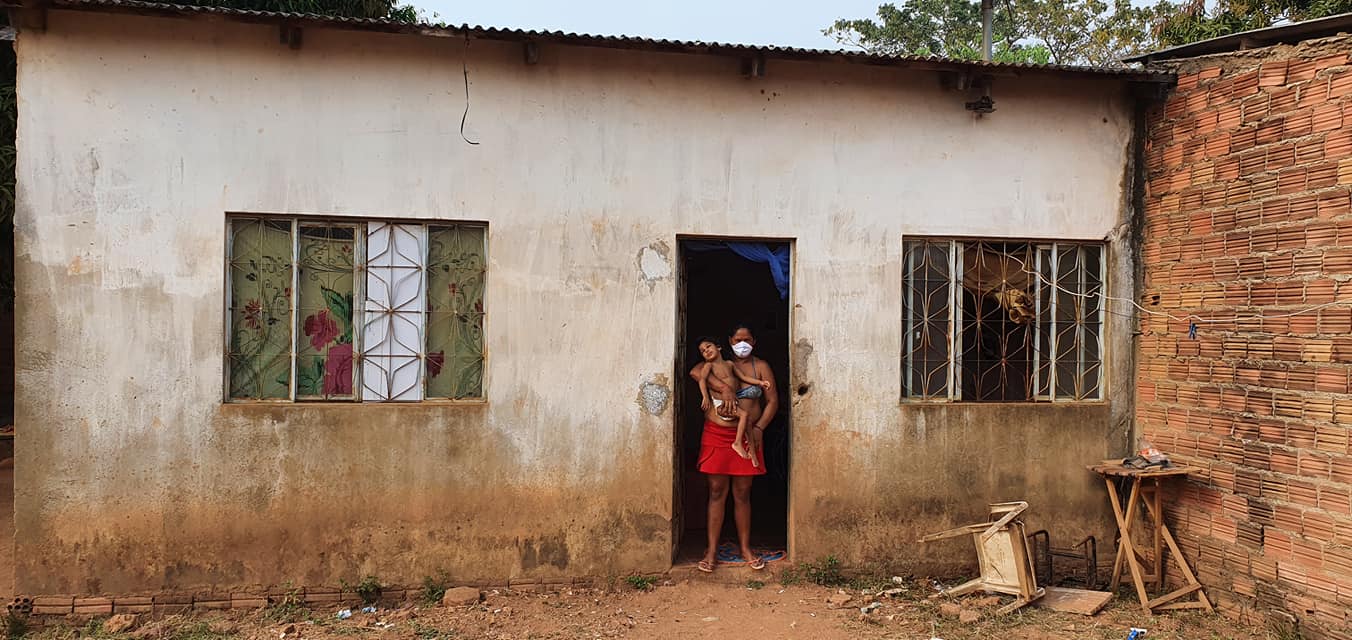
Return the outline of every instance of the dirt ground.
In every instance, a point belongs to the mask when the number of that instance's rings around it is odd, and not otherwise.
[[[279,605],[254,612],[234,612],[142,622],[127,633],[107,633],[101,620],[60,623],[29,633],[28,637],[55,640],[83,637],[180,640],[240,638],[281,640],[347,638],[416,640],[459,639],[516,640],[564,638],[804,638],[814,640],[841,640],[863,638],[919,640],[1010,639],[1126,639],[1132,626],[1146,628],[1148,640],[1186,639],[1190,640],[1270,638],[1262,629],[1243,628],[1217,614],[1186,612],[1148,617],[1120,596],[1093,618],[1028,607],[1003,617],[995,617],[993,598],[969,597],[958,601],[969,611],[966,623],[940,612],[940,603],[926,598],[933,589],[920,584],[905,585],[906,592],[892,597],[812,585],[752,584],[737,586],[685,581],[651,586],[621,582],[612,589],[577,589],[558,593],[488,592],[481,604],[450,607],[411,605],[369,613],[354,612],[350,619],[339,620],[335,611]],[[859,609],[876,601],[881,605],[866,615]],[[851,599],[842,605],[829,604],[828,599],[840,600],[843,593]]]

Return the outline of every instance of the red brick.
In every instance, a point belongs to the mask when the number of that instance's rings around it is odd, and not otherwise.
[[[1222,131],[1227,131],[1238,127],[1243,121],[1243,114],[1242,107],[1236,103],[1226,103],[1218,107],[1217,114],[1217,128]]]
[[[1306,190],[1307,170],[1303,167],[1295,167],[1282,172],[1279,176],[1278,193],[1283,195],[1290,194]]]
[[[1324,159],[1324,136],[1315,136],[1310,139],[1305,140],[1295,143],[1296,151],[1296,162],[1299,164],[1307,164]]]
[[[1330,81],[1328,91],[1328,100],[1338,100],[1352,92],[1352,72],[1346,72],[1336,75],[1330,76]]]
[[[1274,171],[1286,168],[1295,164],[1295,144],[1284,144],[1267,149],[1266,153],[1265,162],[1263,168],[1268,171]],[[1245,159],[1241,157],[1241,173],[1244,173]]]
[[[1316,70],[1322,70],[1337,66],[1342,66],[1348,63],[1348,54],[1335,54],[1318,58],[1315,62]]]
[[[1339,130],[1334,132],[1330,132],[1325,139],[1324,156],[1329,159],[1338,159],[1345,158],[1352,155],[1352,131],[1346,130]]]
[[[1259,125],[1257,132],[1256,143],[1260,145],[1268,144],[1280,141],[1283,136],[1283,131],[1285,124],[1285,117],[1275,117],[1262,121]]]
[[[1333,186],[1338,182],[1338,163],[1327,162],[1322,164],[1312,165],[1309,169],[1307,175],[1307,188],[1311,190],[1321,189]]]
[[[1287,72],[1288,62],[1285,60],[1273,60],[1266,61],[1260,66],[1258,85],[1261,87],[1282,86],[1286,84],[1287,80]]]
[[[1343,122],[1343,106],[1336,103],[1330,103],[1315,107],[1311,113],[1312,123],[1312,131],[1317,132],[1328,131],[1340,128]]]
[[[1320,196],[1317,201],[1318,213],[1318,217],[1323,218],[1331,218],[1343,216],[1352,213],[1352,200],[1349,199],[1349,194],[1344,192],[1339,193],[1334,193]]]
[[[1283,125],[1283,136],[1290,138],[1296,138],[1310,135],[1313,131],[1313,121],[1311,113],[1307,112],[1301,112],[1287,115]]]
[[[1316,542],[1297,538],[1292,540],[1292,561],[1301,566],[1307,568],[1317,569],[1323,567],[1323,546]],[[1279,568],[1279,578],[1280,576],[1280,566]]]

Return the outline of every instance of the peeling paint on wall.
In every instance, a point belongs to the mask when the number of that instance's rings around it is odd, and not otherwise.
[[[645,412],[654,416],[659,416],[665,413],[670,401],[671,392],[666,376],[657,376],[654,380],[644,383],[641,387],[639,395],[639,403]]]
[[[671,277],[673,272],[670,260],[670,249],[664,242],[660,241],[642,248],[638,255],[638,264],[642,279],[651,286],[657,282]]]

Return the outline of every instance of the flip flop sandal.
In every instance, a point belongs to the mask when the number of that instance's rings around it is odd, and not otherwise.
[[[707,573],[714,573],[714,564],[709,562],[705,560],[702,560],[697,563],[697,569],[702,572]]]
[[[753,570],[758,571],[762,570],[767,566],[763,558],[758,555],[753,561],[749,563],[749,567]]]

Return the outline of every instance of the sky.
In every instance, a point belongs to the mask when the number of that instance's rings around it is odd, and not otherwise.
[[[873,17],[881,0],[685,0],[679,3],[648,0],[570,0],[566,2],[539,0],[408,0],[431,18],[449,23],[540,30],[558,30],[599,35],[621,35],[762,45],[780,45],[810,48],[839,49],[840,45],[820,32],[838,18]]]

